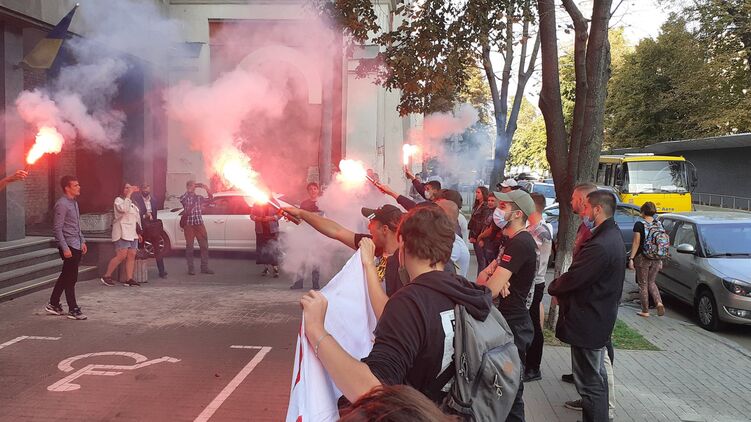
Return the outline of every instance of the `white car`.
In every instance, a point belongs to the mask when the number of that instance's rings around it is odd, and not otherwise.
[[[203,205],[202,214],[208,237],[208,242],[210,250],[241,251],[256,251],[255,224],[250,218],[252,200],[243,193],[237,191],[215,192],[213,200]],[[158,211],[158,217],[163,223],[162,237],[159,246],[165,253],[171,250],[184,250],[186,246],[184,232],[179,223],[184,208],[172,208]],[[293,223],[283,219],[280,222],[280,231],[285,232],[293,227]],[[153,246],[146,241],[146,249],[153,255]],[[282,206],[290,206],[289,204],[277,198],[277,202]]]

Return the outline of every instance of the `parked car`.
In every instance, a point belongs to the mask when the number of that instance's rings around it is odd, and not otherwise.
[[[725,323],[730,323],[751,325],[751,214],[737,212],[708,211],[680,214],[664,214],[659,217],[671,238],[670,257],[663,264],[663,269],[658,273],[657,286],[670,295],[694,307],[699,325],[708,330],[718,330]]]
[[[630,252],[633,238],[633,229],[634,223],[640,220],[640,208],[633,205],[624,203],[616,203],[615,221],[619,228],[624,242],[624,260],[625,254]],[[558,229],[559,207],[558,203],[544,209],[542,214],[545,221],[549,223],[553,226],[553,252],[550,261],[551,265],[554,263],[555,253],[557,249],[557,237]]]
[[[546,206],[550,206],[556,203],[556,197],[555,186],[551,183],[547,183],[532,181],[524,182],[521,183],[524,188],[531,193],[534,192],[542,194],[546,199]]]
[[[202,209],[204,224],[207,230],[209,247],[212,250],[239,251],[255,251],[256,247],[254,222],[250,218],[252,200],[241,192],[236,191],[216,192],[212,200],[205,204]],[[183,230],[178,224],[183,211],[182,207],[165,210],[160,210],[158,214],[163,223],[162,238],[158,246],[166,253],[172,250],[184,250],[186,246]],[[292,228],[292,223],[285,220],[280,220],[280,231],[284,232]],[[147,244],[146,249],[153,254],[153,245]],[[277,201],[283,206],[290,205],[277,197]]]

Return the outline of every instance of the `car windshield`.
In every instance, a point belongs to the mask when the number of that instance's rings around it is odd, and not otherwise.
[[[627,167],[625,190],[629,193],[684,193],[688,191],[688,187],[685,163],[680,161],[641,161],[639,162],[629,162],[624,165]]]
[[[555,198],[556,196],[555,190],[553,185],[537,184],[536,183],[533,187],[532,191],[538,193],[542,194],[544,197],[549,198]]]
[[[700,225],[700,233],[708,256],[751,256],[751,223],[730,223],[724,224]]]

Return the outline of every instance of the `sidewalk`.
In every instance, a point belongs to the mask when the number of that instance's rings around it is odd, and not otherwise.
[[[616,387],[616,421],[751,421],[751,352],[732,342],[692,324],[667,317],[657,317],[643,318],[636,315],[637,307],[625,302],[619,309],[619,318],[638,331],[662,351],[640,351],[616,350],[614,364]],[[563,407],[565,401],[579,398],[575,387],[560,380],[561,374],[571,372],[569,348],[545,346],[542,366],[543,380],[525,384],[524,398],[528,421],[576,421],[581,419],[581,413]],[[636,285],[627,277],[624,294],[635,289]]]

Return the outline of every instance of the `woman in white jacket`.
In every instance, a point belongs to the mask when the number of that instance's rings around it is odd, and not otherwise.
[[[111,238],[114,245],[116,254],[109,262],[106,273],[101,279],[102,283],[108,286],[114,286],[115,284],[111,275],[124,259],[126,262],[126,273],[127,279],[124,283],[125,286],[139,286],[140,284],[133,279],[136,253],[138,249],[138,244],[141,240],[140,229],[140,215],[138,207],[131,199],[131,195],[138,191],[138,187],[127,183],[124,186],[122,196],[118,196],[114,202],[114,219]]]

